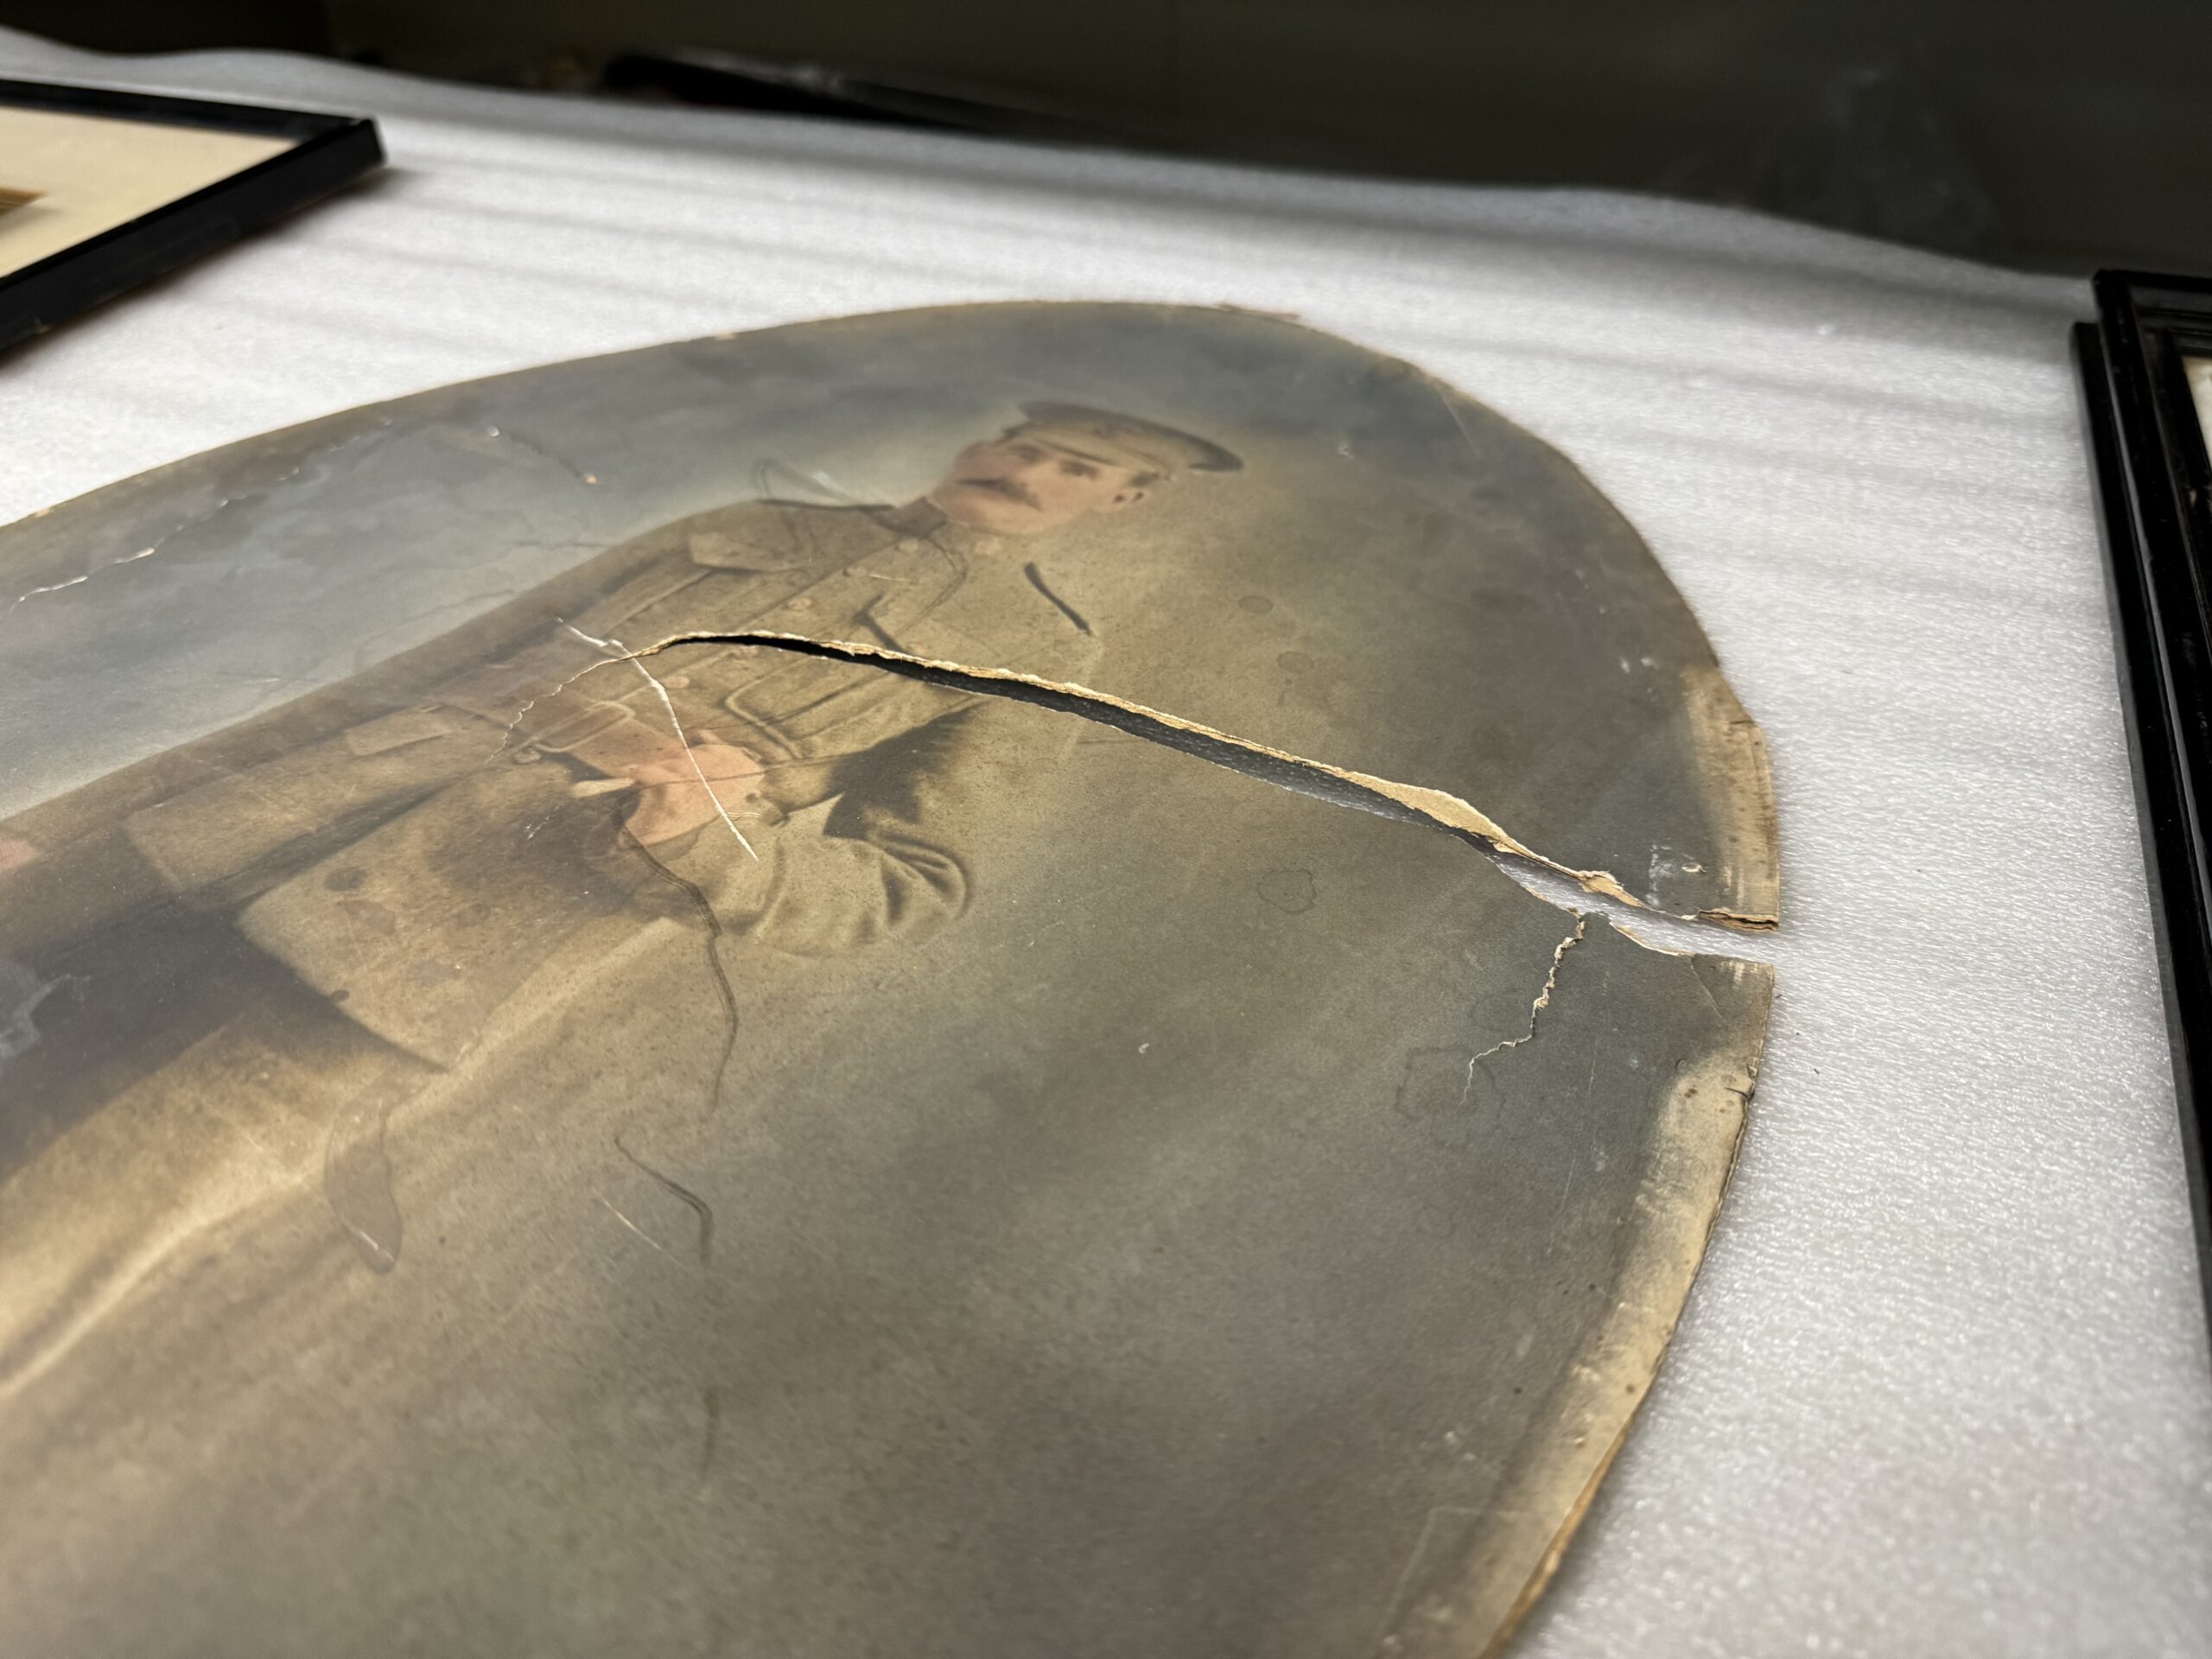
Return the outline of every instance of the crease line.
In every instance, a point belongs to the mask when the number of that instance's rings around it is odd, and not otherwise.
[[[629,661],[653,689],[666,714],[701,787],[705,790],[721,820],[749,856],[758,861],[759,855],[736,823],[705,773],[665,688],[644,665],[640,658],[661,649],[661,645],[634,653],[613,638],[598,639],[569,624],[564,624],[569,632],[599,650],[613,650],[620,654],[609,661]],[[528,706],[515,717],[518,723]]]
[[[257,499],[299,476],[313,462],[372,436],[391,424],[390,416],[377,419],[368,427],[301,452],[292,465],[267,483],[220,497],[209,506],[178,522],[143,548],[105,561],[71,578],[29,588],[18,595],[0,613],[0,624],[10,620],[23,604],[33,598],[80,586],[105,571],[152,557],[178,536],[209,522],[240,503]],[[27,523],[56,509],[49,507],[30,514],[19,522]]]
[[[602,1195],[594,1193],[594,1197],[620,1224],[640,1239],[654,1250],[672,1260],[677,1259],[672,1252],[646,1232]]]
[[[644,1161],[626,1147],[619,1130],[612,1138],[613,1144],[622,1157],[665,1192],[689,1208],[697,1219],[697,1255],[702,1268],[712,1267],[715,1215],[707,1201],[682,1184]]]
[[[719,949],[727,931],[709,896],[698,885],[668,867],[652,849],[626,830],[625,836],[643,855],[652,869],[685,894],[703,924],[702,943],[710,972],[724,1014],[724,1035],[709,1090],[709,1109],[719,1108],[724,1097],[729,1070],[734,1058],[741,1021],[735,990]]]
[[[1552,955],[1548,976],[1530,1007],[1527,1030],[1520,1035],[1498,1041],[1484,1050],[1469,1057],[1460,1101],[1463,1106],[1474,1084],[1475,1069],[1480,1062],[1504,1051],[1527,1044],[1535,1037],[1541,1015],[1550,1001],[1557,986],[1561,963],[1568,950],[1585,938],[1589,918],[1577,914],[1574,929],[1562,939]]]

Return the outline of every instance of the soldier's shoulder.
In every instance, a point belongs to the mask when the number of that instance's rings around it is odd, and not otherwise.
[[[757,569],[775,569],[816,562],[834,556],[860,538],[880,538],[884,533],[876,516],[881,509],[855,505],[826,505],[761,497],[693,515],[671,527],[694,559],[703,563]]]

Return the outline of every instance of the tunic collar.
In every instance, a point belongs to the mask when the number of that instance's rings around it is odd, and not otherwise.
[[[902,505],[887,505],[868,508],[870,516],[891,532],[900,537],[920,539],[962,530],[932,503],[925,497]]]
[[[874,507],[868,510],[875,521],[901,538],[929,541],[944,550],[958,554],[989,554],[1005,550],[1008,537],[972,528],[952,519],[925,497],[901,505]]]

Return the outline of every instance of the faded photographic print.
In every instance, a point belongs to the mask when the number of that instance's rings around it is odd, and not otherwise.
[[[1688,608],[1633,530],[1557,450],[1416,367],[1283,320],[1195,307],[1016,304],[893,313],[661,346],[426,392],[192,457],[0,531],[0,1649],[20,1653],[911,1656],[1460,1656],[1493,1649],[1543,1586],[1651,1382],[1717,1215],[1756,1075],[1771,987],[1761,963],[1656,949],[1611,919],[1633,909],[1756,929],[1779,913],[1765,750]]]

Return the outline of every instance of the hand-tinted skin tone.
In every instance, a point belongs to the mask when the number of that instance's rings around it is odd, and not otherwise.
[[[1035,429],[1017,429],[995,439],[971,445],[957,454],[946,478],[927,498],[950,518],[971,528],[1003,535],[1033,535],[1059,528],[1092,513],[1122,510],[1145,499],[1154,476],[1105,459]]]

